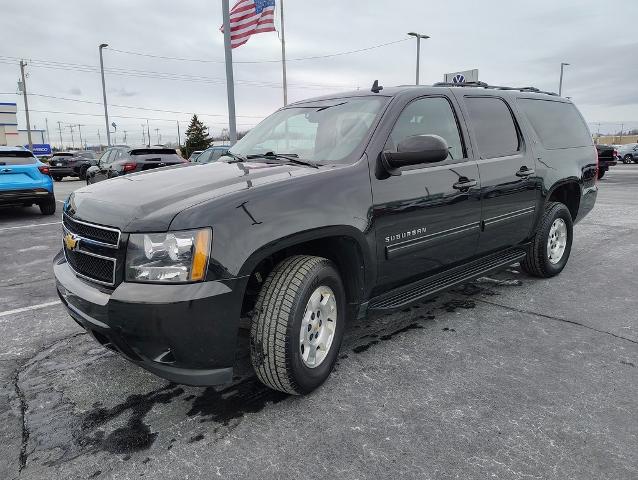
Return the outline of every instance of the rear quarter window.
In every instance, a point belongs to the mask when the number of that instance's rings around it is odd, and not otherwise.
[[[574,105],[570,103],[547,100],[518,98],[518,103],[537,135],[542,145],[547,149],[558,149],[591,146],[593,142],[589,130],[582,117]]]

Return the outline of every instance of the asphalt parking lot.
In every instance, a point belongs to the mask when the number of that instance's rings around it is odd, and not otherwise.
[[[174,386],[145,372],[97,345],[68,317],[57,300],[50,263],[60,244],[60,212],[44,218],[36,207],[0,211],[0,479],[68,478],[180,478],[443,478],[638,479],[638,302],[636,272],[638,243],[638,165],[618,165],[602,179],[596,209],[576,227],[572,256],[562,275],[550,280],[534,279],[512,268],[396,314],[351,324],[335,372],[324,386],[308,397],[289,397],[261,387],[243,362],[234,383],[221,389]],[[69,180],[55,184],[59,201],[84,182]]]

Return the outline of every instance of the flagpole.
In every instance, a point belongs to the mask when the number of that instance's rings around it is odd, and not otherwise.
[[[283,90],[284,106],[286,106],[288,102],[287,95],[287,84],[286,61],[285,39],[284,16],[284,0],[280,0],[281,20],[281,36],[282,58],[282,64],[283,86]]]
[[[229,127],[230,144],[235,145],[237,139],[235,103],[234,88],[233,66],[231,42],[230,15],[229,4],[229,0],[222,0],[224,37],[225,57],[227,88]]]

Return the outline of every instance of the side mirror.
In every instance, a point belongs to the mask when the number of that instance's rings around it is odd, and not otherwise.
[[[445,139],[437,135],[418,135],[405,138],[397,145],[397,152],[384,152],[381,157],[385,168],[391,175],[400,175],[399,169],[407,166],[444,161],[449,155],[449,148]]]

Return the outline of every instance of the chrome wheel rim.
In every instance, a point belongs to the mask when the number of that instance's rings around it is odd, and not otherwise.
[[[550,229],[547,247],[547,253],[550,263],[557,264],[562,258],[566,249],[567,239],[567,229],[566,222],[561,218],[554,219],[554,221]]]
[[[337,304],[333,290],[327,286],[320,286],[314,290],[307,303],[301,324],[299,336],[299,345],[302,361],[308,368],[315,368],[322,364],[329,352],[335,335],[337,316]]]

